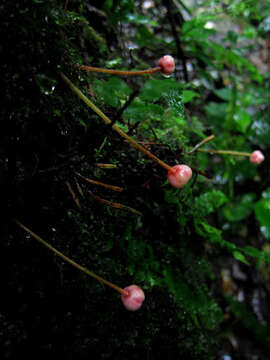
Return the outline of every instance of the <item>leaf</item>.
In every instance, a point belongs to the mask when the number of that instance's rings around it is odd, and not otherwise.
[[[233,222],[237,222],[249,216],[252,211],[254,207],[254,200],[256,196],[256,195],[252,193],[249,193],[244,195],[236,201],[234,202],[230,202],[226,208],[225,206],[224,213],[224,214],[227,220]]]
[[[204,216],[211,213],[224,204],[228,201],[226,195],[222,192],[218,190],[213,190],[213,191],[205,193],[201,195],[195,199],[195,205],[198,211]]]
[[[245,133],[246,130],[251,121],[251,118],[249,114],[244,110],[240,108],[238,108],[237,112],[234,114],[233,118],[237,129],[242,132]]]
[[[197,234],[202,236],[208,240],[225,248],[238,260],[248,265],[249,264],[244,255],[248,256],[253,257],[260,261],[266,262],[270,265],[270,254],[250,246],[244,247],[236,246],[235,244],[223,239],[221,230],[218,229],[208,224],[201,220],[196,219],[194,222]]]
[[[124,118],[131,119],[135,121],[141,121],[154,118],[159,118],[163,115],[164,111],[163,107],[159,105],[145,102],[138,100],[133,101],[124,112],[124,115],[123,113]]]
[[[265,262],[269,264],[270,264],[270,255],[268,252],[261,250],[258,249],[251,246],[245,246],[247,247],[242,247],[241,250],[245,255],[256,258],[257,260],[261,262]]]
[[[238,260],[247,265],[250,265],[248,261],[247,261],[245,257],[242,253],[238,251],[234,251],[233,254],[234,258],[237,260]]]
[[[256,203],[255,208],[255,213],[256,217],[260,224],[260,229],[266,239],[270,239],[270,188],[268,188],[264,193],[263,191],[262,198]]]
[[[226,297],[231,309],[235,316],[236,316],[237,320],[241,322],[243,326],[251,332],[258,342],[270,349],[270,328],[263,324],[259,323],[255,316],[248,308],[245,302],[240,302],[230,297]]]
[[[120,106],[120,104],[119,100],[122,99],[126,99],[127,97],[131,92],[131,90],[127,84],[122,80],[116,77],[112,77],[107,81],[103,81],[96,79],[94,80],[93,85],[95,93],[102,98],[106,104],[116,108]]]
[[[206,223],[205,221],[196,219],[194,222],[197,234],[198,234],[209,240],[214,243],[219,244],[220,246],[225,248],[232,253],[237,250],[239,250],[239,248],[234,244],[222,238],[222,231]]]
[[[252,79],[259,82],[262,82],[262,75],[260,74],[255,66],[251,64],[249,60],[242,56],[237,52],[237,49],[231,50],[218,43],[212,41],[208,41],[207,45],[208,49],[208,56],[213,56],[216,60],[220,66],[224,67],[226,65],[231,67],[235,66],[238,71],[242,74],[243,70],[248,71]]]
[[[209,122],[213,123],[217,128],[218,129],[223,130],[224,126],[224,122],[225,116],[226,118],[228,104],[227,103],[223,103],[209,102],[205,107],[205,109]]]
[[[232,92],[230,88],[229,87],[227,88],[217,89],[213,90],[216,95],[220,98],[225,101],[229,101],[231,96],[231,92]]]
[[[149,27],[144,25],[141,25],[137,27],[136,31],[135,40],[134,38],[135,44],[134,43],[135,47],[137,45],[140,47],[153,46],[153,44],[159,44],[163,41],[161,39],[157,37],[153,37],[153,35],[152,31],[150,31]]]
[[[207,40],[208,37],[217,32],[213,29],[209,29],[206,27],[206,23],[211,21],[211,22],[216,20],[216,16],[212,14],[210,14],[206,12],[203,12],[198,14],[198,15],[187,21],[185,21],[182,27],[182,37],[186,39],[187,40],[193,39],[194,40],[200,39],[201,40]]]
[[[169,108],[176,113],[177,116],[183,117],[184,115],[183,97],[181,94],[180,90],[176,89],[172,89],[167,92],[168,93],[163,94],[166,99],[168,103]]]
[[[165,198],[166,202],[168,202],[170,204],[178,204],[179,202],[179,191],[174,189],[170,189],[165,191]]]
[[[152,79],[145,82],[144,86],[140,95],[140,98],[147,101],[156,101],[160,99],[163,95],[166,95],[166,93],[173,89],[182,89],[182,85],[174,80],[175,79],[164,79],[160,80],[156,79]]]
[[[187,103],[192,101],[195,97],[200,97],[200,94],[197,93],[193,91],[189,90],[183,90],[182,97],[183,95],[182,101],[183,103]]]
[[[191,316],[193,320],[196,327],[200,328],[202,323],[205,328],[210,329],[215,329],[218,323],[222,320],[223,316],[221,310],[214,300],[210,298],[208,294],[204,292],[203,288],[195,289],[190,287],[182,276],[169,269],[164,269],[163,271],[164,281],[167,286],[169,290],[173,295],[176,303],[183,311],[188,312]]]

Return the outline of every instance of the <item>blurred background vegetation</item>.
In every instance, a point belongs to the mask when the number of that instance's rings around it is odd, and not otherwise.
[[[0,47],[2,63],[1,159],[2,231],[0,249],[2,282],[1,289],[0,334],[3,360],[33,355],[41,359],[56,355],[71,359],[158,359],[162,357],[188,359],[269,359],[270,353],[270,267],[270,124],[269,59],[270,5],[267,0],[182,1],[120,0],[93,1],[71,0],[23,0],[15,3],[3,0],[0,6],[1,32],[7,40]],[[183,162],[193,168],[193,179],[180,191],[169,186],[165,171],[122,140],[74,95],[57,74],[60,69],[122,129],[170,165]],[[117,293],[80,273],[60,260],[16,226],[15,217],[66,255],[103,277],[123,287],[135,283],[144,289],[146,298],[142,308],[133,314],[125,310]],[[168,78],[158,74],[132,78],[84,72],[71,65],[80,64],[119,69],[142,69],[156,66],[157,59],[166,54],[172,55],[176,62],[176,72]],[[189,150],[212,133],[216,137],[203,148],[251,152],[256,149],[263,151],[266,161],[256,167],[245,157],[215,155]],[[125,188],[121,193],[86,183],[79,175]],[[118,210],[103,201],[125,205]],[[109,168],[99,164],[111,164]]]

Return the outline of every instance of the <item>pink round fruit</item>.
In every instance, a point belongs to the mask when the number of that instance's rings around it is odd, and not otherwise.
[[[250,162],[254,164],[259,164],[264,161],[264,156],[262,152],[258,150],[255,150],[250,156]]]
[[[161,72],[165,75],[169,75],[173,73],[175,69],[175,64],[174,59],[173,57],[169,55],[166,55],[161,58],[160,58],[158,62],[158,66],[161,68]]]
[[[123,304],[127,310],[131,311],[135,311],[139,309],[142,305],[142,304],[145,299],[145,295],[142,289],[136,285],[131,285],[123,289],[127,292],[127,295],[122,295],[121,297]]]
[[[173,166],[174,171],[169,171],[168,174],[168,179],[170,183],[173,187],[180,188],[182,188],[189,180],[192,176],[192,171],[190,167],[186,165],[182,164],[178,165]]]

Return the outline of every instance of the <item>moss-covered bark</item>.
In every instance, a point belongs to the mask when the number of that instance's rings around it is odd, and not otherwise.
[[[201,192],[212,189],[203,182],[195,182],[180,192],[170,188],[165,182],[167,173],[120,138],[79,100],[60,78],[58,70],[63,71],[114,120],[119,120],[119,125],[139,140],[157,142],[156,134],[169,143],[152,145],[151,151],[168,163],[185,160],[183,150],[189,140],[185,134],[172,126],[172,133],[167,134],[162,124],[151,127],[144,119],[150,113],[152,117],[167,116],[160,104],[145,102],[145,113],[138,115],[140,123],[133,121],[140,106],[135,102],[123,116],[125,102],[134,99],[140,91],[145,80],[112,80],[109,84],[109,78],[81,73],[70,65],[89,61],[96,67],[121,59],[124,65],[133,65],[136,61],[128,56],[122,42],[127,42],[128,35],[118,30],[119,8],[115,2],[109,6],[110,2],[58,1],[37,1],[3,2],[1,6],[1,33],[5,34],[7,42],[1,49],[4,73],[1,84],[7,94],[2,100],[1,185],[3,190],[4,226],[1,248],[1,273],[6,275],[1,287],[3,306],[0,316],[4,358],[13,359],[34,354],[40,358],[56,355],[70,359],[98,358],[123,359],[158,359],[162,357],[214,360],[218,353],[218,339],[219,325],[223,318],[211,268],[208,259],[213,250],[205,246],[205,238],[211,230],[202,227],[205,207],[198,204]],[[135,313],[127,312],[122,306],[118,294],[73,269],[26,235],[12,222],[15,217],[66,255],[103,277],[123,287],[135,283],[145,289],[146,299],[142,309]],[[138,67],[155,60],[157,44],[165,54],[167,45],[155,43],[155,38],[142,56]],[[124,191],[120,193],[87,184],[76,172],[106,183],[123,187]],[[108,206],[89,194],[88,189],[100,198],[136,209],[142,215]],[[213,209],[227,201],[218,192],[211,205]],[[139,29],[138,36],[148,36],[149,27]],[[114,164],[113,169],[104,169],[99,163]],[[72,197],[72,190],[78,195],[79,207]],[[168,97],[174,111],[179,111],[177,105]],[[145,88],[142,99],[147,101],[149,95]],[[126,2],[121,9],[124,13],[130,2]],[[193,161],[192,154],[187,160]]]

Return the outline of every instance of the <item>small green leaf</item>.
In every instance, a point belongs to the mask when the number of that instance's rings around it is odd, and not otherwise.
[[[182,101],[183,103],[187,103],[192,101],[195,97],[200,97],[200,94],[197,93],[191,90],[183,90],[182,97],[183,95]]]
[[[261,231],[265,237],[266,239],[270,239],[270,188],[268,188],[264,193],[263,191],[262,198],[256,203],[255,208],[255,213],[256,217],[259,222],[261,227],[260,226]]]
[[[254,207],[254,200],[256,196],[255,194],[251,193],[247,194],[246,194],[241,198],[240,198],[235,202],[230,202],[226,208],[224,210],[225,217],[226,217],[228,221],[235,222],[239,221],[247,217],[252,211]]]
[[[213,190],[213,191],[205,193],[201,195],[195,199],[195,205],[197,209],[201,214],[206,215],[212,213],[213,211],[221,206],[228,201],[226,195],[222,192],[218,190]]]
[[[109,105],[116,108],[120,106],[120,99],[127,99],[128,96],[131,92],[131,90],[126,83],[122,80],[116,77],[112,77],[107,81],[103,81],[96,79],[95,79],[93,83],[94,89],[97,95],[103,98],[104,102]]]
[[[231,89],[229,88],[224,88],[222,89],[218,89],[214,90],[214,93],[220,98],[225,101],[229,101],[230,99],[231,93]]]
[[[144,86],[140,95],[140,98],[147,101],[156,101],[158,100],[167,93],[173,89],[181,89],[182,85],[177,82],[173,79],[164,79],[160,80],[156,79],[152,79],[145,82]]]
[[[183,97],[178,89],[173,89],[164,94],[165,99],[166,98],[169,108],[173,111],[174,111],[177,116],[183,117],[184,114]]]
[[[240,108],[239,108],[237,112],[236,112],[233,117],[234,121],[238,130],[244,133],[245,133],[246,130],[251,121],[251,118],[249,114],[244,110]]]
[[[233,254],[234,258],[237,260],[242,261],[240,262],[247,264],[245,265],[250,265],[248,261],[247,261],[245,257],[242,253],[238,251],[234,251]]]
[[[225,123],[224,120],[226,117],[228,105],[227,103],[223,103],[209,102],[205,107],[205,109],[209,123],[211,123],[218,129],[222,131],[223,131]]]
[[[164,109],[160,105],[144,102],[139,99],[134,101],[133,101],[124,112],[123,116],[125,117],[123,118],[131,119],[135,121],[142,121],[148,119],[152,119],[153,117],[158,118],[163,115]]]
[[[243,327],[249,330],[252,335],[257,341],[265,346],[269,349],[270,347],[270,328],[266,325],[259,322],[254,313],[250,311],[246,303],[247,302],[240,302],[232,298],[227,296],[226,299],[230,307],[238,322],[240,322]]]

